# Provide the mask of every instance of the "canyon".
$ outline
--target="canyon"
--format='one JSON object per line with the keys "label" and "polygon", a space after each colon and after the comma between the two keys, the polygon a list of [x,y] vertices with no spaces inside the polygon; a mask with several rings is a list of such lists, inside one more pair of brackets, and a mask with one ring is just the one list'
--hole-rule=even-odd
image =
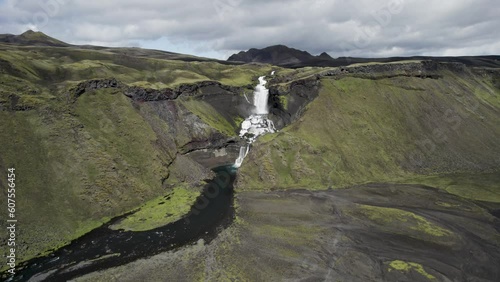
{"label": "canyon", "polygon": [[[204,213],[200,201],[218,175],[212,169],[235,165],[231,211],[211,227],[207,236],[197,236],[173,247],[155,251],[127,260],[127,252],[114,249],[59,273],[76,271],[75,281],[200,280],[227,280],[298,279],[356,281],[460,281],[464,280],[495,281],[500,277],[497,267],[500,250],[500,176],[500,71],[494,58],[475,58],[472,65],[461,59],[415,59],[337,66],[306,66],[291,69],[272,64],[225,62],[166,52],[120,48],[103,49],[65,45],[39,34],[27,33],[20,39],[0,42],[0,124],[1,170],[14,166],[18,174],[19,258],[21,269],[29,269],[29,262],[51,256],[93,234],[148,234]],[[265,135],[249,134],[252,124],[265,124]],[[118,261],[80,274],[78,270],[101,262]],[[253,101],[255,91],[266,91],[265,104]],[[49,277],[51,271],[37,274],[39,280]],[[7,184],[3,178],[0,182],[3,191]]]}

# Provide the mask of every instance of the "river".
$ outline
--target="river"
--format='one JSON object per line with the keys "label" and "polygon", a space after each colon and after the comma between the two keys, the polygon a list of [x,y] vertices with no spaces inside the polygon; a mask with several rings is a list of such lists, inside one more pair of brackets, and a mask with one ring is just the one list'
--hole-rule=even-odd
{"label": "river", "polygon": [[98,228],[46,256],[33,259],[19,265],[15,276],[11,277],[5,281],[63,281],[92,272],[124,264],[141,258],[150,256],[196,242],[201,239],[207,243],[214,239],[220,229],[226,227],[232,222],[234,215],[232,192],[236,171],[233,165],[215,168],[216,177],[205,187],[203,192],[187,216],[173,223],[152,230],[136,232],[110,229],[110,226],[127,216],[123,215],[115,218]]}

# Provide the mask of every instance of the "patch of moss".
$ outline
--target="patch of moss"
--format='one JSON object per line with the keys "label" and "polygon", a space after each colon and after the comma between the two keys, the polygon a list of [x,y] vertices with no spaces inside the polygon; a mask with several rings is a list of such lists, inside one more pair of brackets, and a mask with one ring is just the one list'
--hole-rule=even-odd
{"label": "patch of moss", "polygon": [[284,95],[280,95],[282,96],[279,96],[280,102],[284,109],[287,110],[288,108],[288,104],[289,96]]}
{"label": "patch of moss", "polygon": [[410,212],[399,209],[393,208],[380,207],[364,205],[360,205],[358,210],[363,216],[380,225],[389,225],[400,222],[408,224],[409,229],[432,236],[439,237],[450,237],[454,234],[449,230],[444,228],[429,221],[423,217]]}
{"label": "patch of moss", "polygon": [[420,274],[426,278],[430,280],[434,280],[437,278],[426,271],[422,265],[414,262],[408,262],[400,260],[394,260],[389,263],[389,271],[395,270],[399,271],[404,272],[414,271]]}
{"label": "patch of moss", "polygon": [[191,207],[195,202],[200,193],[192,191],[188,189],[180,187],[176,187],[171,192],[164,196],[159,197],[147,202],[136,211],[118,223],[109,227],[115,230],[122,229],[129,231],[145,231],[160,227],[177,220],[188,213]]}
{"label": "patch of moss", "polygon": [[469,173],[461,173],[438,175],[420,176],[400,181],[401,183],[414,184],[422,184],[442,189],[452,194],[469,199],[482,201],[500,203],[500,187],[498,183],[500,183],[500,173],[496,172],[491,172],[489,173],[479,173],[475,174]]}

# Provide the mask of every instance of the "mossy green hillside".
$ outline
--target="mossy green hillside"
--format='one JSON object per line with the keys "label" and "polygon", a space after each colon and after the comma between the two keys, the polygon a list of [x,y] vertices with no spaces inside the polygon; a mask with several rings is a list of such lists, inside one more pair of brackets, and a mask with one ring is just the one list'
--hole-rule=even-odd
{"label": "mossy green hillside", "polygon": [[303,115],[298,121],[275,134],[264,137],[257,141],[239,171],[237,189],[284,189],[295,188],[324,189],[330,187],[341,187],[370,182],[390,182],[426,175],[488,171],[495,172],[499,167],[500,148],[497,141],[500,137],[500,128],[497,122],[500,109],[484,99],[485,95],[496,97],[500,95],[500,90],[494,87],[490,79],[470,74],[469,78],[450,72],[443,72],[443,77],[438,79],[425,79],[413,77],[396,77],[373,79],[356,78],[348,76],[337,80],[328,78],[322,78],[319,96],[307,106]]}
{"label": "mossy green hillside", "polygon": [[271,66],[252,64],[239,66],[222,64],[217,62],[207,61],[186,61],[130,56],[108,52],[101,50],[70,48],[60,48],[22,47],[12,48],[12,46],[0,44],[0,61],[4,67],[4,73],[49,87],[68,81],[79,81],[107,77],[113,77],[127,84],[153,88],[175,87],[183,83],[192,83],[207,80],[215,80],[227,85],[252,87],[256,78],[271,71]]}
{"label": "mossy green hillside", "polygon": [[[15,167],[18,176],[17,209],[20,224],[18,257],[20,261],[66,243],[97,227],[109,218],[120,214],[156,196],[163,194],[162,179],[169,175],[164,163],[170,159],[155,147],[156,136],[151,128],[141,117],[124,95],[114,90],[102,90],[82,95],[70,112],[58,112],[48,106],[42,109],[27,111],[0,111],[0,144],[2,151],[0,166],[3,171],[8,167]],[[3,186],[7,185],[2,178]]]}

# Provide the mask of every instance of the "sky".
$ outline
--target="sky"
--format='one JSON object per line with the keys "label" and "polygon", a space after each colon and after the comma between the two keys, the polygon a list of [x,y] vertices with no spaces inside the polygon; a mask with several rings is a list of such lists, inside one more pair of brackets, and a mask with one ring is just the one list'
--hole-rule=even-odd
{"label": "sky", "polygon": [[315,55],[326,52],[332,56],[377,57],[422,55],[439,56],[450,56],[500,54],[500,1],[494,0],[311,0],[169,0],[162,1],[143,0],[0,0],[0,33],[19,34],[29,29],[40,31],[63,41],[74,44],[88,44],[104,46],[141,47],[221,59],[225,59],[234,53],[252,48],[260,48],[280,44],[307,51]]}

